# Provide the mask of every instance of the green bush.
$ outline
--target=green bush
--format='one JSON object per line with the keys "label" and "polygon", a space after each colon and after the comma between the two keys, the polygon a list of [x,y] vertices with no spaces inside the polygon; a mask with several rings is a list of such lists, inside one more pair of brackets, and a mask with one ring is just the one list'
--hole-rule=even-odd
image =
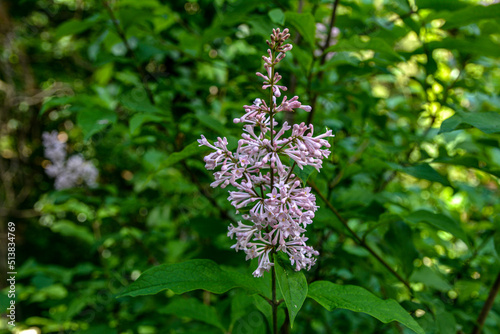
{"label": "green bush", "polygon": [[[261,92],[262,80],[254,74],[262,70],[265,41],[273,27],[289,28],[294,47],[279,66],[290,96],[297,95],[314,110],[278,116],[278,121],[313,123],[318,132],[333,129],[332,152],[320,173],[313,171],[306,177],[320,207],[307,233],[308,242],[321,252],[316,266],[300,275],[280,263],[278,283],[285,300],[278,308],[278,320],[284,333],[413,333],[480,333],[497,334],[500,327],[500,303],[494,299],[500,287],[500,101],[497,94],[500,90],[500,5],[492,1],[372,1],[169,1],[153,0],[131,1],[7,0],[0,3],[0,178],[0,218],[2,283],[7,279],[8,222],[15,222],[16,264],[16,332],[30,328],[42,333],[272,333],[271,308],[266,299],[271,290],[271,274],[258,279],[251,277],[257,261],[246,262],[243,253],[232,250],[226,227],[241,219],[227,200],[227,189],[211,189],[212,175],[204,167],[205,150],[196,143],[202,133],[212,141],[221,135],[236,144],[242,126],[232,123]],[[68,156],[80,155],[99,169],[98,185],[94,188],[83,185],[55,191],[54,180],[45,173],[50,165],[42,144],[42,133],[56,130],[67,146]],[[293,321],[286,308],[297,293],[306,299]],[[215,276],[215,284],[182,285],[208,272]],[[0,294],[2,313],[10,304],[7,284]],[[0,332],[10,333],[9,318],[0,318]],[[188,273],[178,287],[168,280],[182,272]],[[144,280],[159,272],[156,291]],[[307,297],[298,288],[285,289],[286,283],[308,289]]]}

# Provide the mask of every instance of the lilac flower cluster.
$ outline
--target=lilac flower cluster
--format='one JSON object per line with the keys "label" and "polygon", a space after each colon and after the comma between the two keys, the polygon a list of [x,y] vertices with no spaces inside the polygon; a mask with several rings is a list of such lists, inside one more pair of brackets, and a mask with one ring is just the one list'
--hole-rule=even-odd
{"label": "lilac flower cluster", "polygon": [[[316,39],[319,39],[319,44],[322,46],[326,46],[326,48],[337,44],[339,35],[341,31],[336,27],[331,28],[330,34],[330,38],[327,42],[328,34],[328,29],[326,25],[322,23],[316,23]],[[323,50],[319,49],[314,50],[314,56],[319,57],[323,54]],[[328,52],[325,58],[326,60],[330,60],[335,54],[335,52]]]}
{"label": "lilac flower cluster", "polygon": [[52,131],[51,133],[45,132],[42,134],[43,144],[45,151],[45,156],[53,163],[46,167],[46,172],[49,177],[55,178],[54,187],[59,190],[71,188],[83,183],[90,187],[95,187],[97,184],[98,170],[91,162],[87,161],[80,155],[73,155],[66,160],[67,155],[66,150],[66,144],[58,140],[58,131]]}
{"label": "lilac flower cluster", "polygon": [[[277,84],[283,78],[275,71],[275,67],[293,46],[284,42],[289,36],[288,29],[273,29],[267,56],[263,56],[266,74],[257,73],[264,81],[262,89],[269,89],[269,102],[257,98],[252,105],[244,105],[245,113],[241,118],[234,119],[234,123],[243,123],[243,133],[235,153],[227,149],[227,138],[220,138],[212,145],[204,136],[199,140],[200,146],[207,146],[215,151],[203,158],[209,171],[221,166],[220,171],[214,172],[215,180],[210,186],[224,188],[230,184],[238,190],[230,191],[228,199],[235,208],[245,212],[242,216],[248,223],[238,222],[237,226],[229,225],[228,237],[236,237],[236,244],[232,246],[236,251],[244,250],[247,260],[258,257],[258,267],[252,274],[256,277],[260,277],[274,265],[269,256],[274,252],[282,251],[286,253],[297,271],[305,268],[309,270],[315,263],[318,252],[306,244],[308,238],[304,236],[307,225],[311,224],[317,209],[315,198],[309,187],[304,187],[293,171],[295,167],[313,166],[319,171],[322,166],[322,160],[330,154],[327,138],[333,136],[331,130],[315,137],[313,125],[283,123],[281,129],[277,131],[278,123],[274,116],[281,111],[293,111],[298,108],[311,112],[311,106],[302,105],[297,96],[289,99],[285,95],[279,104],[277,100],[288,87]],[[285,135],[290,129],[292,134]]]}

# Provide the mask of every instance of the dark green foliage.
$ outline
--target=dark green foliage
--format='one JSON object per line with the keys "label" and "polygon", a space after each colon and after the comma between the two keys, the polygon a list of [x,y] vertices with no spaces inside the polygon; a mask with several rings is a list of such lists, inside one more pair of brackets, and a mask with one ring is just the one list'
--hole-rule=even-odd
{"label": "dark green foliage", "polygon": [[[203,134],[210,140],[225,136],[235,149],[242,129],[231,120],[243,114],[243,106],[261,95],[261,81],[254,73],[261,70],[271,28],[289,27],[294,47],[279,67],[289,97],[299,95],[302,102],[313,106],[313,111],[278,116],[278,121],[311,122],[317,132],[333,129],[332,152],[320,173],[313,169],[295,170],[303,182],[312,188],[320,207],[307,234],[309,243],[321,253],[311,271],[296,273],[281,257],[277,267],[279,308],[277,321],[293,333],[471,333],[500,272],[500,50],[500,5],[487,1],[386,0],[382,1],[340,0],[337,9],[332,44],[326,44],[317,36],[316,23],[330,25],[334,1],[198,1],[128,0],[104,1],[7,0],[0,3],[0,235],[5,235],[8,221],[16,222],[16,283],[17,329],[38,328],[44,333],[271,333],[271,274],[259,279],[250,276],[257,263],[245,261],[245,255],[230,248],[234,242],[226,236],[228,225],[241,219],[227,201],[227,189],[211,189],[212,175],[204,169],[203,156],[208,152],[195,142]],[[98,187],[54,191],[53,180],[43,172],[49,163],[44,156],[40,134],[57,129],[68,145],[68,154],[79,154],[96,165],[100,173]],[[500,302],[497,297],[487,315],[482,333],[497,334],[500,327]],[[1,239],[0,280],[6,280],[5,239]],[[7,288],[0,292],[1,311],[8,305]],[[0,332],[10,333],[4,317],[0,318]]]}

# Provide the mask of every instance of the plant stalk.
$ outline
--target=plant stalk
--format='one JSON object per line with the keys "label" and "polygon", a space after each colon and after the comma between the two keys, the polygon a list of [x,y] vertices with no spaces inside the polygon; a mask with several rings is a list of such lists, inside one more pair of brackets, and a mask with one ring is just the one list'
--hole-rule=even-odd
{"label": "plant stalk", "polygon": [[[272,269],[272,309],[273,333],[276,334],[278,333],[278,325],[277,312],[279,303],[278,302],[276,298],[276,274],[275,267],[273,264]],[[274,262],[276,261],[275,259]]]}

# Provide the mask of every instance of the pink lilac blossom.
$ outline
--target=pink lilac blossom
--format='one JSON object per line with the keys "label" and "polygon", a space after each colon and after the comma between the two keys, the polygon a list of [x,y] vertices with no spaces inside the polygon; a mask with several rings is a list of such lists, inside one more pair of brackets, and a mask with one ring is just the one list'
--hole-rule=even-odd
{"label": "pink lilac blossom", "polygon": [[[328,34],[328,29],[326,25],[322,23],[316,23],[316,39],[319,40],[319,44],[323,47],[324,45],[327,48],[331,46],[336,45],[338,41],[338,37],[341,31],[336,27],[331,28],[330,34],[330,38],[327,42]],[[320,57],[324,52],[320,49],[315,49],[313,54],[317,57]],[[325,58],[326,60],[330,60],[335,54],[335,52],[328,52]]]}
{"label": "pink lilac blossom", "polygon": [[54,185],[57,190],[72,188],[82,183],[86,184],[90,187],[97,187],[98,170],[91,162],[87,161],[80,155],[73,155],[67,159],[66,144],[58,140],[58,131],[53,131],[49,133],[45,131],[42,135],[43,143],[45,151],[45,157],[49,159],[52,164],[46,167],[46,174],[50,177],[55,178],[55,182]]}
{"label": "pink lilac blossom", "polygon": [[257,73],[264,81],[262,89],[269,90],[269,101],[257,98],[252,105],[244,105],[245,114],[241,117],[234,119],[234,123],[243,123],[243,134],[234,153],[227,148],[228,143],[226,138],[219,138],[212,144],[202,135],[198,141],[201,146],[206,146],[214,151],[204,158],[207,170],[221,169],[214,173],[215,180],[210,186],[224,188],[229,185],[235,187],[236,191],[229,191],[228,199],[238,214],[241,209],[245,223],[238,221],[237,226],[229,225],[228,237],[237,239],[233,247],[236,251],[243,250],[246,254],[246,260],[258,258],[258,266],[253,275],[258,278],[273,267],[272,254],[281,251],[287,254],[295,270],[310,269],[315,263],[318,252],[306,244],[308,238],[304,236],[307,226],[311,224],[317,209],[316,200],[309,187],[305,187],[293,171],[296,165],[301,169],[305,166],[312,166],[319,171],[322,166],[322,160],[330,155],[328,137],[334,137],[331,130],[319,135],[315,135],[313,126],[302,123],[290,125],[285,121],[279,130],[275,115],[285,111],[292,112],[299,108],[309,112],[311,107],[300,102],[298,95],[291,98],[283,96],[280,104],[277,99],[288,87],[276,84],[283,78],[275,71],[275,66],[286,56],[286,52],[292,49],[292,45],[284,42],[290,36],[287,30],[273,29],[266,56],[262,57],[264,61],[265,74]]}

